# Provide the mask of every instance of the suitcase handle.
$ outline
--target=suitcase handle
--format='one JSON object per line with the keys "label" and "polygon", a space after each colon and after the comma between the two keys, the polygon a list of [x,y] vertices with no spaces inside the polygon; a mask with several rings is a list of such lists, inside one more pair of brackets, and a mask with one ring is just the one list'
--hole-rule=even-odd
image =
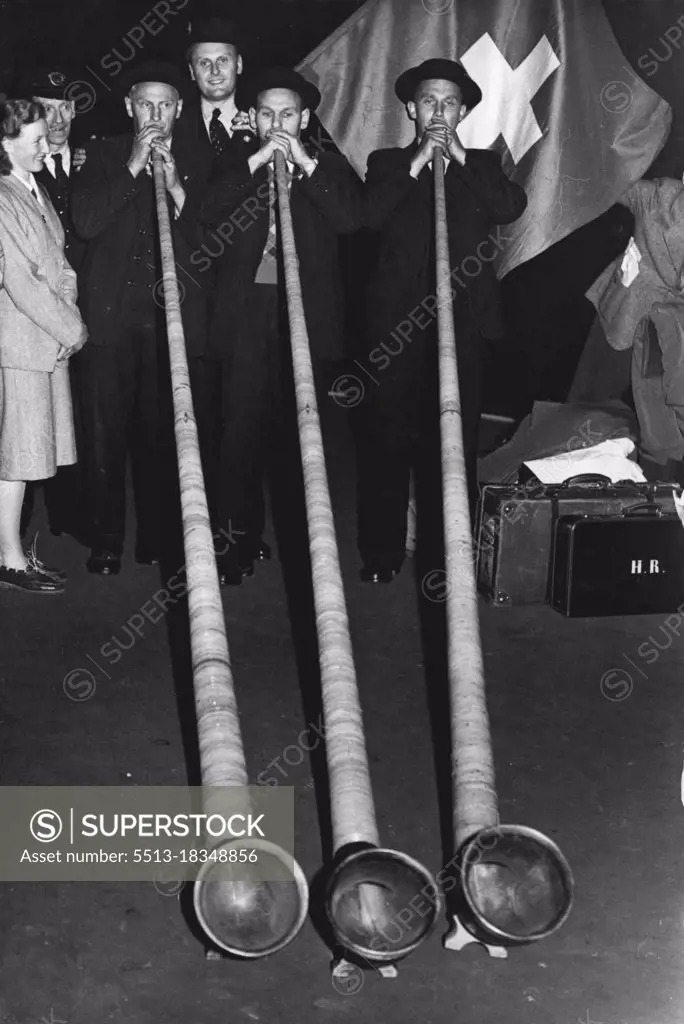
{"label": "suitcase handle", "polygon": [[573,488],[593,485],[597,488],[609,488],[614,489],[618,487],[622,488],[626,485],[633,485],[635,496],[641,493],[640,486],[636,481],[630,480],[623,480],[615,482],[608,477],[600,474],[579,474],[566,480],[558,485],[549,485],[547,486],[555,492]]}
{"label": "suitcase handle", "polygon": [[574,476],[557,485],[557,490],[568,489],[577,486],[582,486],[592,484],[598,486],[605,487],[606,485],[613,486],[611,479],[605,475],[585,473]]}
{"label": "suitcase handle", "polygon": [[632,506],[622,511],[621,517],[640,516],[661,517],[663,514],[663,507],[651,501]]}

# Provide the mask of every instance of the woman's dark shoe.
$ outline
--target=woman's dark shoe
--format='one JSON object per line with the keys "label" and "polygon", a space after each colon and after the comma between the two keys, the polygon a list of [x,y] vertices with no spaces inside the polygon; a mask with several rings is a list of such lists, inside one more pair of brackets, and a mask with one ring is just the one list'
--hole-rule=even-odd
{"label": "woman's dark shoe", "polygon": [[12,569],[5,566],[0,566],[0,587],[5,588],[23,590],[31,593],[54,594],[60,594],[64,592],[64,583],[45,575],[29,566],[23,570]]}
{"label": "woman's dark shoe", "polygon": [[58,569],[46,566],[37,556],[37,549],[36,551],[38,533],[37,532],[29,548],[25,553],[31,570],[59,583],[65,583],[67,579],[66,573]]}
{"label": "woman's dark shoe", "polygon": [[115,575],[119,573],[121,568],[121,557],[106,550],[94,549],[91,553],[86,565],[89,572],[104,575]]}

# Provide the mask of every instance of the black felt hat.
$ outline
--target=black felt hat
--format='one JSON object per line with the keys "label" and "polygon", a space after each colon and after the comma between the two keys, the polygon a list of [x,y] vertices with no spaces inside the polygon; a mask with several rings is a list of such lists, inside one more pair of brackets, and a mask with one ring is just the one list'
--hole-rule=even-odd
{"label": "black felt hat", "polygon": [[239,80],[236,93],[236,103],[239,110],[247,111],[252,107],[256,108],[259,95],[267,90],[280,88],[291,90],[300,96],[303,108],[314,112],[322,100],[319,89],[297,72],[287,67],[272,67],[252,76],[243,82]]}
{"label": "black felt hat", "polygon": [[197,43],[222,43],[232,45],[239,51],[244,44],[242,34],[236,22],[230,19],[219,17],[212,17],[194,21],[190,24],[187,45],[189,47]]}
{"label": "black felt hat", "polygon": [[416,90],[422,81],[434,79],[439,79],[453,82],[459,87],[463,103],[469,112],[482,100],[482,93],[480,88],[468,74],[465,69],[460,63],[440,58],[426,60],[420,65],[404,72],[397,80],[395,84],[395,92],[398,98],[404,103],[414,100]]}
{"label": "black felt hat", "polygon": [[123,96],[127,96],[133,86],[144,83],[163,83],[174,87],[182,98],[191,90],[192,84],[187,74],[171,63],[160,61],[149,61],[124,73],[119,81],[119,88]]}
{"label": "black felt hat", "polygon": [[79,80],[79,75],[71,72],[64,66],[52,66],[43,68],[36,67],[24,73],[19,79],[13,91],[17,96],[28,99],[34,96],[49,99],[68,99],[67,91],[70,83]]}

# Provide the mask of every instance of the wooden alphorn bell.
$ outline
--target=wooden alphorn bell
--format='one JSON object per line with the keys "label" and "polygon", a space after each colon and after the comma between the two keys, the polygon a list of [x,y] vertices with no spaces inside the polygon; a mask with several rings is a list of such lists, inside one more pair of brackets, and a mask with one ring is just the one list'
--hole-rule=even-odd
{"label": "wooden alphorn bell", "polygon": [[540,832],[523,826],[500,825],[484,675],[462,429],[451,278],[442,149],[435,146],[433,161],[438,319],[438,352],[440,419],[446,577],[447,659],[450,699],[454,845],[459,863],[461,903],[458,913],[451,912],[452,927],[445,939],[445,948],[456,949],[480,940],[492,955],[505,957],[507,946],[542,939],[558,929],[568,917],[573,899],[573,881],[570,867],[558,846]]}
{"label": "wooden alphorn bell", "polygon": [[[286,165],[282,152],[275,152],[275,168],[295,386],[298,427],[304,483],[322,687],[323,713],[335,860],[326,888],[326,913],[339,948],[371,962],[389,965],[413,951],[428,936],[442,910],[442,898],[434,878],[423,865],[403,853],[380,847],[357,682],[327,474],[289,198]],[[411,901],[422,898],[430,908],[422,916]]]}
{"label": "wooden alphorn bell", "polygon": [[[194,689],[205,814],[225,812],[225,787],[247,787],[248,777],[233,678],[190,385],[162,158],[153,154],[153,168],[161,254],[182,513]],[[248,849],[258,853],[258,867],[248,879],[246,865],[241,865],[239,878],[232,880],[225,865],[213,860],[202,863],[194,885],[194,906],[200,925],[218,947],[236,956],[253,959],[273,953],[287,945],[301,929],[308,912],[308,885],[300,865],[278,845],[252,837],[218,842],[212,849]]]}

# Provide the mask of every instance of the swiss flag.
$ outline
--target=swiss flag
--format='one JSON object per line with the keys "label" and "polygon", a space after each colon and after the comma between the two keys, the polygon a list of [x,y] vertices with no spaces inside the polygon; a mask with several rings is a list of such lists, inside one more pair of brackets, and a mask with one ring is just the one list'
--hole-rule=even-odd
{"label": "swiss flag", "polygon": [[526,189],[529,205],[522,217],[505,231],[508,240],[496,268],[500,277],[605,212],[649,167],[667,138],[671,122],[671,107],[640,79],[621,53],[599,0],[370,0],[300,64],[298,70],[317,85],[323,95],[317,117],[362,177],[369,153],[377,148],[409,145],[415,131],[393,89],[399,73],[434,56],[459,60],[483,91],[483,100],[463,121],[458,133],[465,147],[494,148],[502,154],[505,171]]}

